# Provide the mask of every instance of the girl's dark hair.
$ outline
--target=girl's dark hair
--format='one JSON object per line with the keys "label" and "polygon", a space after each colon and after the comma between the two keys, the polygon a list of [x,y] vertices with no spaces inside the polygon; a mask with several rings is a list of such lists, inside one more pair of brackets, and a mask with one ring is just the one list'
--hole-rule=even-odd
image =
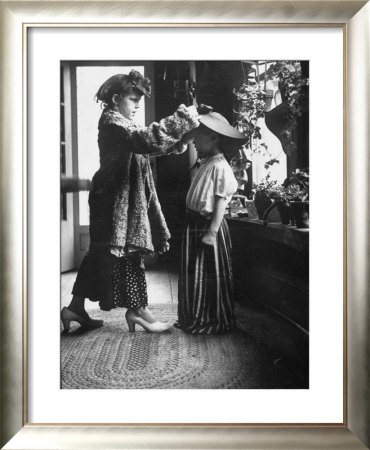
{"label": "girl's dark hair", "polygon": [[104,82],[96,93],[95,98],[97,102],[101,101],[105,106],[113,107],[112,100],[113,95],[118,94],[129,94],[131,91],[136,90],[150,99],[151,91],[151,83],[149,78],[145,78],[140,72],[133,70],[128,74],[118,74],[114,75]]}

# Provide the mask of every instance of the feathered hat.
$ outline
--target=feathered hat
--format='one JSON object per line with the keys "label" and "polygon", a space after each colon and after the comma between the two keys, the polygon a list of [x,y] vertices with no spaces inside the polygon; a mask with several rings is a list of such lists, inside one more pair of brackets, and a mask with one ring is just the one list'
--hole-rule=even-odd
{"label": "feathered hat", "polygon": [[129,74],[118,74],[114,75],[104,82],[99,89],[95,97],[97,101],[101,101],[108,104],[111,100],[114,94],[118,94],[129,93],[133,89],[137,90],[150,99],[151,91],[151,83],[149,78],[145,78],[139,71],[131,70]]}

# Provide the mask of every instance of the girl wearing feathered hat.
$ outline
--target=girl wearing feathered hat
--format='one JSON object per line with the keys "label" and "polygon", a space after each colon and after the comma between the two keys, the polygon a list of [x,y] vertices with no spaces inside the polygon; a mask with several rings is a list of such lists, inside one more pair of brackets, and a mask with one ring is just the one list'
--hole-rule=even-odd
{"label": "girl wearing feathered hat", "polygon": [[206,107],[199,119],[201,124],[195,133],[194,143],[200,159],[199,167],[193,179],[186,198],[187,212],[187,224],[183,234],[178,295],[178,322],[174,325],[191,334],[211,334],[229,331],[234,327],[232,274],[231,259],[231,242],[227,223],[224,218],[225,210],[238,186],[232,170],[223,153],[232,153],[246,142],[246,137],[228,123],[228,119]]}
{"label": "girl wearing feathered hat", "polygon": [[136,323],[149,332],[160,332],[168,330],[171,325],[157,321],[148,308],[147,289],[143,261],[143,254],[168,251],[170,235],[156,193],[149,159],[149,155],[180,153],[186,150],[191,132],[200,125],[195,107],[187,107],[180,105],[173,115],[145,127],[139,125],[133,121],[142,95],[149,97],[151,93],[150,81],[136,71],[131,71],[128,75],[120,74],[112,76],[97,90],[96,99],[104,107],[99,123],[98,141],[100,156],[100,167],[93,177],[91,190],[89,196],[90,218],[90,246],[80,268],[72,291],[73,297],[70,305],[62,310],[61,318],[66,331],[72,320],[79,322],[85,328],[95,328],[101,326],[104,321],[91,319],[86,312],[84,304],[85,298],[100,302],[101,309],[108,310],[116,306],[127,307],[126,318],[130,332],[134,331]]}

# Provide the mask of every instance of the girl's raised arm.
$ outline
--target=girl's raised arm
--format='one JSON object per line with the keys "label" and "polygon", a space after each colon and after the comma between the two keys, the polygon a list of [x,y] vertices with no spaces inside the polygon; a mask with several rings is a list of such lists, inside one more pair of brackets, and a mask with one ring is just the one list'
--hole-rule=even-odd
{"label": "girl's raised arm", "polygon": [[180,143],[183,137],[199,126],[199,122],[197,118],[197,111],[195,107],[187,107],[184,105],[180,105],[174,114],[148,126],[141,126],[113,112],[113,120],[103,121],[100,126],[100,134],[104,134],[104,125],[114,125],[115,145],[121,145],[130,152],[144,154],[168,154],[173,152],[173,147]]}

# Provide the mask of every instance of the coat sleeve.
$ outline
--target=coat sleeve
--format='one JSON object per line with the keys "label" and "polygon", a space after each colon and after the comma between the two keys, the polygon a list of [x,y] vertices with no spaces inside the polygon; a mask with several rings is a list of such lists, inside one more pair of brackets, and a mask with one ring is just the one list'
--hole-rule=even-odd
{"label": "coat sleeve", "polygon": [[153,153],[151,153],[151,156],[156,156],[175,155],[179,155],[185,152],[188,148],[189,143],[193,141],[194,135],[193,130],[189,132],[188,132],[182,136],[181,140],[176,143],[164,153],[163,151],[157,151]]}
{"label": "coat sleeve", "polygon": [[121,127],[121,131],[122,143],[129,148],[130,151],[134,153],[163,155],[178,152],[179,149],[183,150],[183,146],[180,143],[184,135],[195,129],[199,126],[199,121],[184,105],[180,105],[174,114],[165,118],[158,122],[154,122],[147,127],[138,125],[133,122],[128,122],[127,126]]}

